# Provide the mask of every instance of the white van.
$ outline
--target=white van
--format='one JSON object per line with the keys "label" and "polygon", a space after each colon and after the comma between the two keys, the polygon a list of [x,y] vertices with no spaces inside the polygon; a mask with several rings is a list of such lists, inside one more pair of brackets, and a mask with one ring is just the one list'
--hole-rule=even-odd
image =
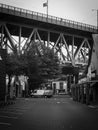
{"label": "white van", "polygon": [[44,96],[49,98],[53,96],[53,90],[44,90]]}
{"label": "white van", "polygon": [[53,90],[41,90],[37,89],[39,90],[33,90],[35,91],[31,93],[31,97],[52,97],[53,95]]}

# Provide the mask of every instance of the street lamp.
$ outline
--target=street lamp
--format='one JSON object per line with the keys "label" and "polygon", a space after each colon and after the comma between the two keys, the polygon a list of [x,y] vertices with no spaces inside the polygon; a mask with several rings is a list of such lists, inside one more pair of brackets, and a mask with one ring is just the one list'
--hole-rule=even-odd
{"label": "street lamp", "polygon": [[92,9],[92,11],[96,11],[97,13],[97,34],[98,32],[98,9]]}
{"label": "street lamp", "polygon": [[48,0],[47,1],[47,2],[43,3],[43,7],[47,7],[47,19],[48,21]]}

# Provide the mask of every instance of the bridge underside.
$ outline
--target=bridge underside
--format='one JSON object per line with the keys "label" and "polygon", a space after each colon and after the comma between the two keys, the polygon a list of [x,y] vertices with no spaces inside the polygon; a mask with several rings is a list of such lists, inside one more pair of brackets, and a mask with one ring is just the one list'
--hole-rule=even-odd
{"label": "bridge underside", "polygon": [[52,48],[58,53],[61,58],[61,61],[66,62],[71,62],[72,64],[79,63],[87,63],[89,54],[89,52],[93,43],[92,39],[89,39],[85,37],[70,35],[69,34],[55,31],[51,31],[47,29],[43,29],[36,27],[27,26],[11,24],[7,23],[3,22],[5,23],[0,23],[1,42],[1,44],[2,48],[3,47],[7,44],[7,47],[11,49],[12,50],[14,50],[14,48],[17,44],[17,48],[20,50],[18,51],[23,53],[28,50],[26,49],[30,47],[31,47],[33,43],[32,43],[33,41],[38,42],[40,42],[40,44],[44,44],[43,43],[47,46],[51,47]]}
{"label": "bridge underside", "polygon": [[0,13],[0,47],[2,48],[6,48],[8,52],[9,53],[14,52],[12,53],[16,53],[15,50],[17,46],[18,53],[25,53],[31,48],[33,44],[37,44],[38,46],[39,53],[41,53],[42,50],[41,45],[43,44],[53,49],[57,53],[59,58],[61,62],[64,66],[68,64],[69,66],[69,64],[72,66],[84,66],[89,64],[89,59],[92,46],[93,45],[92,32],[78,29],[71,27],[70,27],[59,25],[55,23],[53,24],[47,21],[45,22],[25,17],[21,17],[17,15],[17,16],[10,13],[11,14],[8,14],[1,10]]}

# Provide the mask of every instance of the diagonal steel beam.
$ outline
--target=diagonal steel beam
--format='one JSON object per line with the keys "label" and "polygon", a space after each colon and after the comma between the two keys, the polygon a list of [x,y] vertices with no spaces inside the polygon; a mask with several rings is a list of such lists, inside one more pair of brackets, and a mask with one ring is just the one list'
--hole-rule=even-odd
{"label": "diagonal steel beam", "polygon": [[36,30],[36,34],[38,38],[39,41],[41,42],[42,41],[37,29]]}
{"label": "diagonal steel beam", "polygon": [[16,50],[14,41],[13,41],[10,33],[7,27],[6,26],[5,24],[4,27],[7,35],[10,42],[10,44],[14,52]]}
{"label": "diagonal steel beam", "polygon": [[7,44],[8,47],[13,51],[12,47],[11,47]]}
{"label": "diagonal steel beam", "polygon": [[82,48],[80,51],[82,56],[85,62],[85,58],[86,58],[84,54]]}
{"label": "diagonal steel beam", "polygon": [[28,50],[28,49],[33,41],[32,39],[28,44],[26,48],[24,50],[26,53]]}
{"label": "diagonal steel beam", "polygon": [[87,39],[85,39],[85,40],[87,44],[89,49],[91,49],[91,47]]}
{"label": "diagonal steel beam", "polygon": [[57,45],[61,37],[61,34],[60,34],[54,46],[53,47],[54,50]]}
{"label": "diagonal steel beam", "polygon": [[3,26],[1,26],[1,41],[0,46],[2,46],[3,42],[3,38],[4,30]]}
{"label": "diagonal steel beam", "polygon": [[64,61],[65,61],[66,57],[65,56],[61,50],[60,48],[60,53]]}
{"label": "diagonal steel beam", "polygon": [[86,40],[87,39],[84,39],[79,48],[76,49],[74,56],[76,58],[84,44]]}
{"label": "diagonal steel beam", "polygon": [[7,43],[7,39],[5,35],[3,38],[3,42],[2,47],[6,46],[4,47],[7,48],[7,47],[11,49],[13,52],[13,48]]}
{"label": "diagonal steel beam", "polygon": [[72,60],[68,47],[65,39],[63,34],[62,33],[62,38],[65,44],[65,48],[66,48],[68,54],[71,61],[72,63]]}
{"label": "diagonal steel beam", "polygon": [[54,49],[58,50],[55,52],[58,53],[59,52],[61,55],[63,59],[64,60],[65,60],[65,56],[61,50],[61,46],[57,48]]}
{"label": "diagonal steel beam", "polygon": [[22,46],[22,50],[25,50],[26,48],[27,45],[28,47],[29,42],[28,42],[31,38],[35,32],[36,29],[33,29],[33,30],[28,38],[25,43],[23,47]]}

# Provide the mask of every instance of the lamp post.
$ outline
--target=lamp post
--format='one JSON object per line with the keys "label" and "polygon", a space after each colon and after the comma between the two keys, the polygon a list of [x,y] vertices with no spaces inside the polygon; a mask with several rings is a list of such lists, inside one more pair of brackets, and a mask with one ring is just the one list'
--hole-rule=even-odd
{"label": "lamp post", "polygon": [[48,0],[47,1],[47,2],[43,3],[43,7],[47,7],[47,13],[46,11],[47,16],[47,20],[48,22]]}
{"label": "lamp post", "polygon": [[98,9],[92,9],[92,11],[96,11],[97,13],[97,34],[98,32]]}
{"label": "lamp post", "polygon": [[47,23],[48,21],[48,0],[47,1]]}

